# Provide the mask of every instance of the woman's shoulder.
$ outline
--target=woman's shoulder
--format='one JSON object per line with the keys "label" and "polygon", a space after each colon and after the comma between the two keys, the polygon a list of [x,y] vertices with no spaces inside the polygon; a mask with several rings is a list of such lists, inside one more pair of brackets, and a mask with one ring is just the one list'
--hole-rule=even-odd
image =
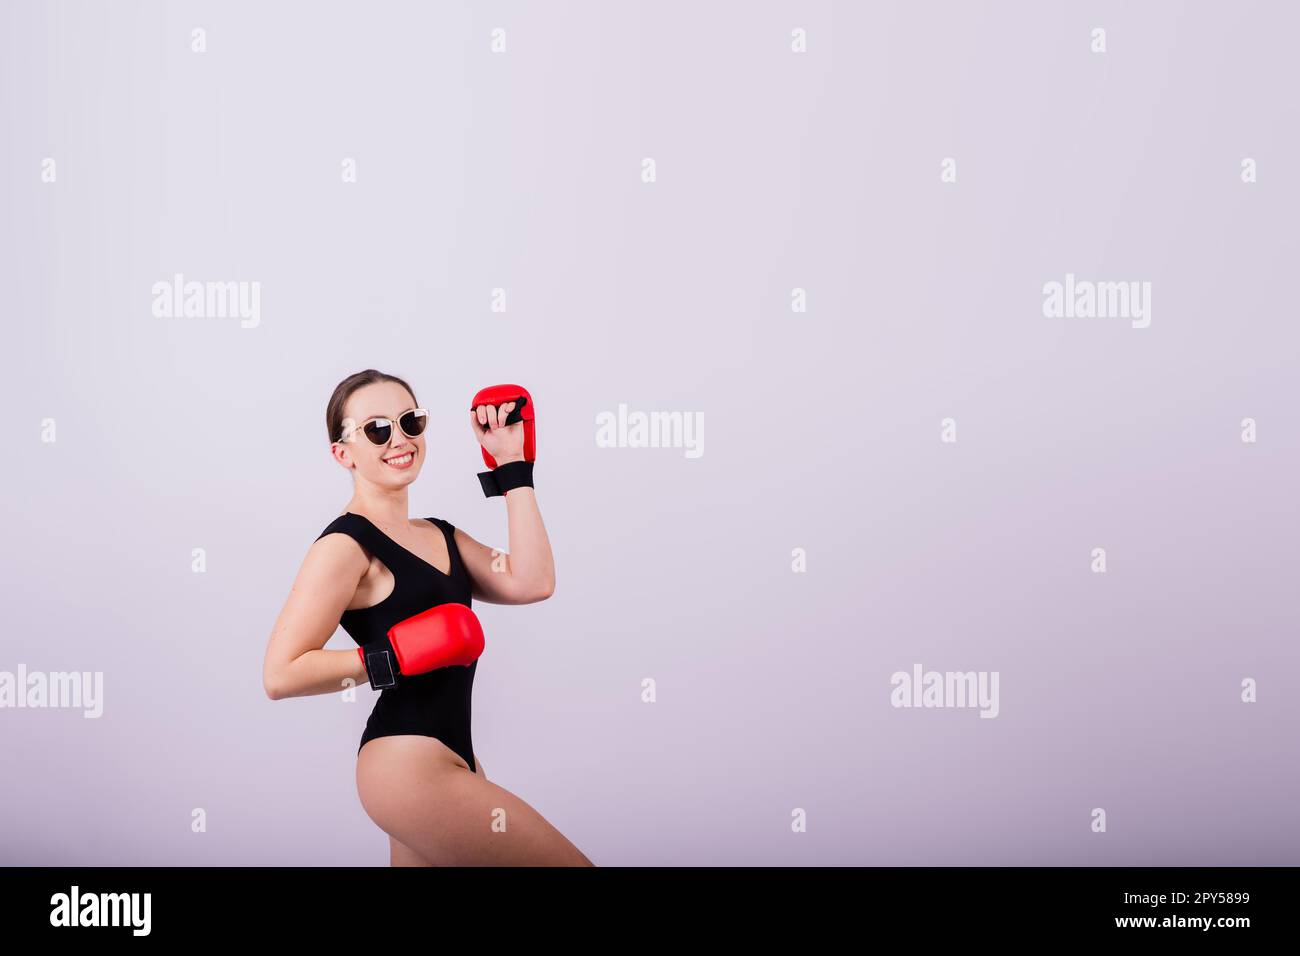
{"label": "woman's shoulder", "polygon": [[342,533],[359,540],[367,536],[367,526],[360,516],[348,511],[333,518],[325,528],[317,537],[317,541],[331,534]]}

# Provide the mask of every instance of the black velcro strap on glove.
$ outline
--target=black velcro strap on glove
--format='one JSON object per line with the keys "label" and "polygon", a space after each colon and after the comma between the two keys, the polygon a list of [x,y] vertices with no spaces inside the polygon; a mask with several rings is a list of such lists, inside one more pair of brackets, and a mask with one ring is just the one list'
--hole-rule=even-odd
{"label": "black velcro strap on glove", "polygon": [[386,638],[363,645],[362,650],[364,663],[371,687],[375,689],[383,689],[396,686],[397,669],[395,656],[389,641]]}
{"label": "black velcro strap on glove", "polygon": [[477,473],[486,497],[500,496],[515,488],[522,487],[533,487],[533,462],[520,460],[503,464],[490,471]]}

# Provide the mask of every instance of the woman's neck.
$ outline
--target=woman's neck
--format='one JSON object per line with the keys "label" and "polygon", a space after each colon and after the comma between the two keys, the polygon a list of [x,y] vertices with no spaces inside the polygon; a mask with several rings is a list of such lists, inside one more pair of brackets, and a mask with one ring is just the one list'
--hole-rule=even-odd
{"label": "woman's neck", "polygon": [[390,492],[376,489],[357,490],[345,510],[366,516],[379,525],[391,528],[401,528],[409,524],[409,502],[406,488]]}

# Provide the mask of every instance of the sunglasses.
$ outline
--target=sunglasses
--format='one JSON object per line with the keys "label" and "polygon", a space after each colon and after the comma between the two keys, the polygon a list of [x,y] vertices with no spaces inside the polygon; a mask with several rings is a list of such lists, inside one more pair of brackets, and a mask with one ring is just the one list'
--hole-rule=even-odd
{"label": "sunglasses", "polygon": [[[359,425],[345,423],[339,442],[348,442],[357,430],[361,431],[372,444],[379,446],[387,444],[392,436],[394,421],[388,418],[379,416],[368,419]],[[427,409],[415,408],[402,413],[396,420],[396,424],[407,437],[412,439],[422,434],[427,424],[428,416]]]}

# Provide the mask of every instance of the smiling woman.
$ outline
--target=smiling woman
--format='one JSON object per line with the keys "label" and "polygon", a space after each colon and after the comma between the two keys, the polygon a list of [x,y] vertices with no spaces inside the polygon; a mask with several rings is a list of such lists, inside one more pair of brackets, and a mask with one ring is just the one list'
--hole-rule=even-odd
{"label": "smiling woman", "polygon": [[[554,562],[532,485],[506,485],[510,553],[491,550],[440,517],[409,518],[407,490],[423,464],[428,414],[403,379],[368,368],[340,382],[325,411],[332,459],[353,476],[353,497],[313,543],[272,633],[264,665],[264,686],[271,699],[329,693],[364,682],[381,691],[361,738],[357,759],[357,790],[368,816],[389,835],[392,865],[591,865],[591,861],[523,799],[489,781],[472,747],[471,690],[485,641],[471,607],[473,598],[500,604],[528,604],[548,598],[554,591]],[[506,423],[515,402],[474,407],[470,424],[485,453],[501,468],[524,461],[523,425]],[[362,651],[328,651],[323,648],[340,624]],[[505,829],[492,825],[505,812]]]}
{"label": "smiling woman", "polygon": [[[353,374],[338,384],[327,405],[326,414],[328,436],[331,442],[347,442],[358,428],[376,445],[386,445],[391,438],[393,421],[381,415],[371,415],[358,424],[356,419],[347,416],[349,401],[356,392],[369,385],[388,383],[397,386],[409,396],[412,406],[416,405],[412,388],[401,378],[371,369]],[[398,415],[398,425],[409,438],[419,437],[427,423],[428,410],[413,407]]]}

